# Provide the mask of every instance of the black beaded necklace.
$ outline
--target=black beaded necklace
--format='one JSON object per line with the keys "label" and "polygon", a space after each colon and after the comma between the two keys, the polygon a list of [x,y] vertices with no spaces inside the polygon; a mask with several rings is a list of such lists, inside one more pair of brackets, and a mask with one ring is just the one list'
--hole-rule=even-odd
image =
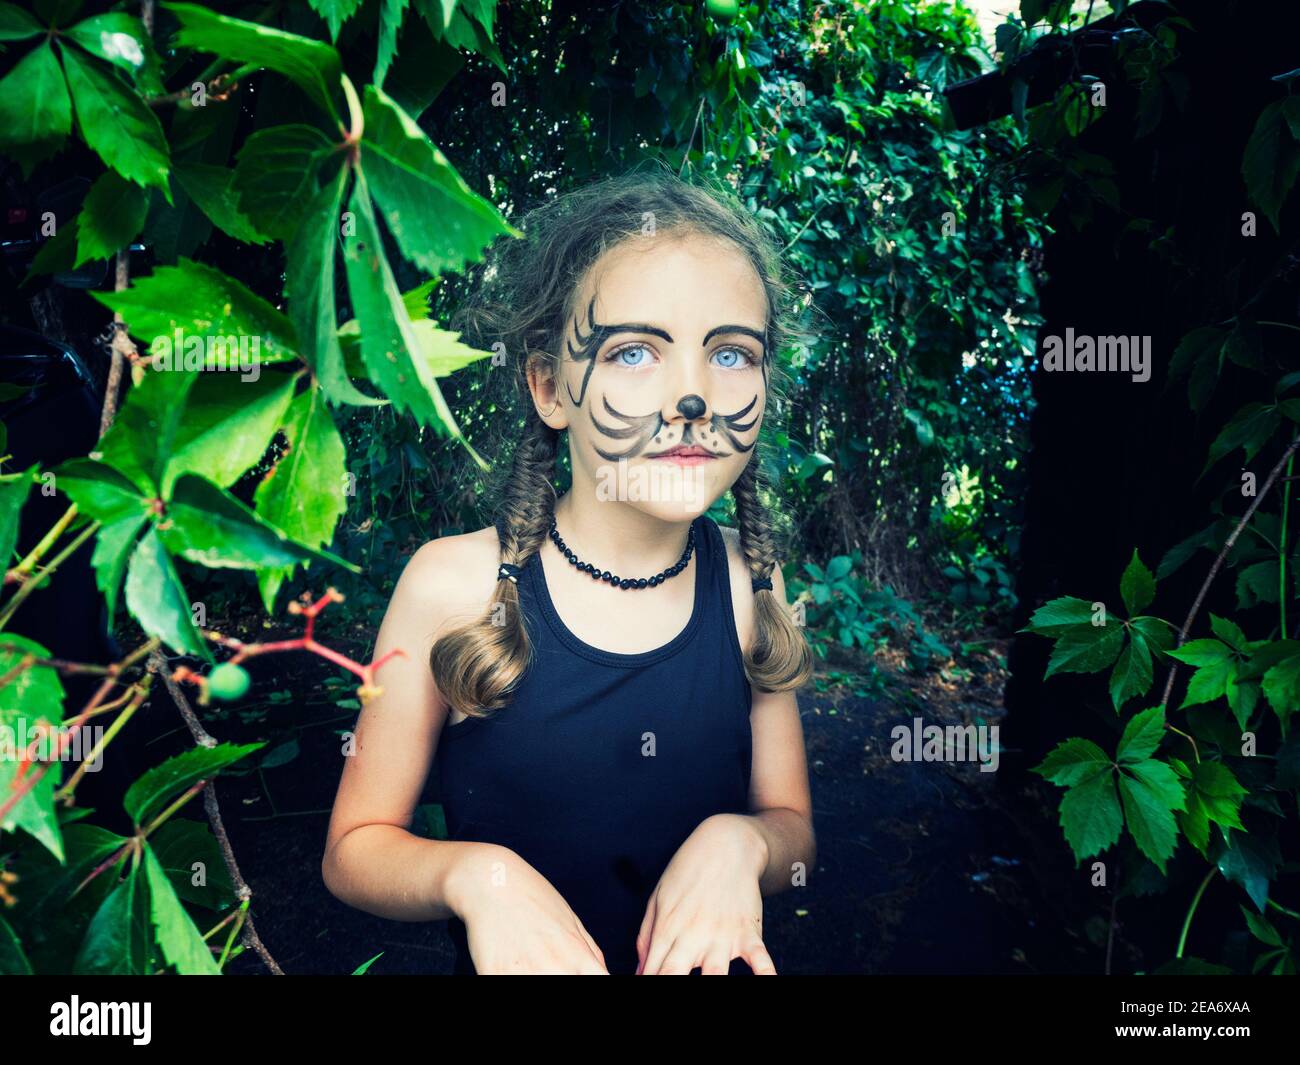
{"label": "black beaded necklace", "polygon": [[695,525],[691,525],[684,554],[675,564],[660,573],[648,578],[621,578],[607,570],[602,570],[590,563],[580,561],[574,552],[570,550],[558,533],[555,517],[552,517],[548,530],[550,538],[560,551],[578,570],[588,573],[595,580],[600,580],[623,589],[637,589],[656,586],[681,572],[689,562],[694,548]]}

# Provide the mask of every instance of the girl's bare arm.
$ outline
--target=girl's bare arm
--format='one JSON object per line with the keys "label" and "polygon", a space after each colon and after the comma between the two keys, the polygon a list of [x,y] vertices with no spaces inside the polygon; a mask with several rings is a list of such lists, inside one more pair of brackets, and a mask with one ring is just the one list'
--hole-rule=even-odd
{"label": "girl's bare arm", "polygon": [[495,861],[511,861],[510,851],[490,844],[425,839],[409,831],[448,712],[429,671],[428,656],[435,634],[480,612],[491,594],[490,585],[468,576],[495,571],[494,549],[478,533],[432,541],[416,551],[402,572],[379,631],[374,653],[375,659],[398,647],[406,653],[381,665],[375,678],[384,691],[366,704],[358,719],[352,753],[347,755],[330,822],[322,866],[323,879],[330,893],[356,908],[393,920],[426,921],[464,915],[467,904],[463,884],[481,882],[480,874]]}

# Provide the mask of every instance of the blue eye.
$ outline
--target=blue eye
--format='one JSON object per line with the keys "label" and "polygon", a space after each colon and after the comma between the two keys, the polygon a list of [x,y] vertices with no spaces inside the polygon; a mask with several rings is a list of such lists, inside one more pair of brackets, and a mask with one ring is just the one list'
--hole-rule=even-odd
{"label": "blue eye", "polygon": [[714,353],[715,357],[719,356],[729,361],[720,361],[716,364],[724,368],[731,369],[754,364],[754,359],[745,350],[738,348],[723,348]]}
{"label": "blue eye", "polygon": [[[608,356],[607,361],[618,361],[620,365],[631,367],[637,367],[649,364],[643,355],[649,351],[644,345],[637,344],[618,349]],[[633,355],[635,352],[636,358],[624,359],[624,355]]]}

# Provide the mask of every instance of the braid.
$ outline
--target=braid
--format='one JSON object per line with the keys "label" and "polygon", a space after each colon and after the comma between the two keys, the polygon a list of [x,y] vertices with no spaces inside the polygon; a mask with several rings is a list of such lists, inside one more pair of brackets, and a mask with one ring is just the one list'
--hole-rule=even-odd
{"label": "braid", "polygon": [[[498,580],[485,616],[438,639],[430,652],[430,667],[446,702],[469,716],[485,716],[488,710],[499,709],[525,672],[531,656],[531,646],[521,610],[518,589],[514,581]],[[517,446],[497,523],[501,561],[521,566],[543,545],[555,503],[553,475],[559,433],[542,422],[530,405],[523,437]]]}
{"label": "braid", "polygon": [[[770,589],[763,588],[755,591],[755,628],[753,645],[745,653],[745,667],[750,680],[760,691],[781,691],[795,689],[806,683],[812,672],[812,656],[806,641],[791,617],[786,604]],[[770,513],[760,499],[760,492],[767,487],[757,449],[732,488],[739,528],[741,547],[752,579],[770,578],[777,564],[777,552]]]}

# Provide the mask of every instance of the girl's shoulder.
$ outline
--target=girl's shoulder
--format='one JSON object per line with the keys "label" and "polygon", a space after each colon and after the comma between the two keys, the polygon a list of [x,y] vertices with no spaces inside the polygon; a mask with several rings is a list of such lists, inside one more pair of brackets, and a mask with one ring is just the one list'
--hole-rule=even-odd
{"label": "girl's shoulder", "polygon": [[481,615],[494,591],[499,563],[499,543],[497,531],[492,525],[472,532],[441,537],[427,541],[410,556],[399,581],[407,597],[427,607],[431,619],[459,622]]}

